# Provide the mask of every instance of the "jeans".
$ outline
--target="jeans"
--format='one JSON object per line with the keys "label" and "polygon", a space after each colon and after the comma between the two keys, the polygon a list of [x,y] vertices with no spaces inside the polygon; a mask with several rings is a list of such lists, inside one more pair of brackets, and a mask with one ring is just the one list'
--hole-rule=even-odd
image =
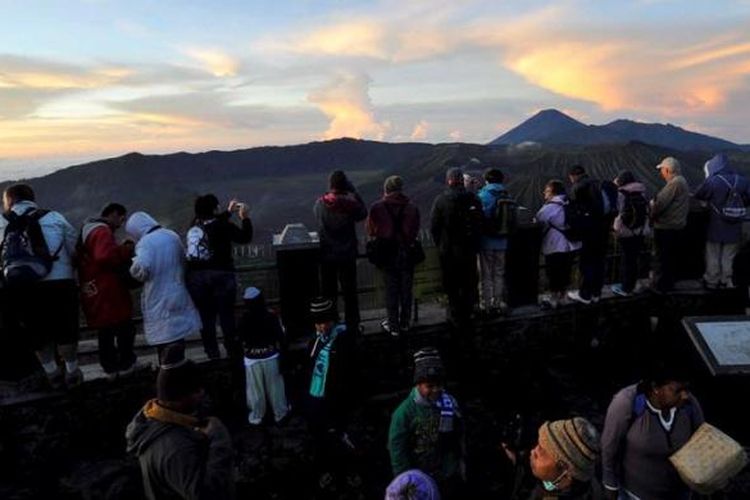
{"label": "jeans", "polygon": [[322,289],[323,295],[337,301],[339,283],[343,294],[345,308],[345,319],[347,328],[353,337],[359,329],[360,317],[358,303],[357,284],[356,259],[341,261],[324,261],[321,265],[321,273]]}
{"label": "jeans", "polygon": [[621,238],[618,240],[620,245],[621,253],[620,271],[622,287],[625,292],[630,293],[634,290],[638,277],[638,269],[639,257],[643,246],[644,240],[644,236],[631,236],[633,237]]}
{"label": "jeans", "polygon": [[487,310],[498,307],[504,302],[505,284],[505,250],[481,250],[479,256],[479,260],[481,275],[481,303],[484,309]]}
{"label": "jeans", "polygon": [[110,374],[126,369],[132,366],[136,360],[136,356],[133,350],[135,331],[135,327],[131,319],[127,321],[112,326],[101,328],[98,332],[98,340],[100,363],[105,373]]}
{"label": "jeans", "polygon": [[190,271],[187,276],[187,287],[193,301],[200,315],[202,324],[201,335],[206,354],[212,358],[219,357],[219,352],[216,331],[216,321],[218,317],[224,337],[224,345],[229,355],[235,357],[241,354],[240,344],[236,334],[235,305],[237,290],[236,278],[234,271],[206,270]]}
{"label": "jeans", "polygon": [[388,322],[389,326],[395,330],[402,328],[408,328],[411,317],[413,297],[413,289],[414,267],[403,262],[398,262],[396,266],[383,269],[385,285],[386,303]]}
{"label": "jeans", "polygon": [[706,267],[704,277],[705,282],[710,285],[715,286],[720,284],[729,285],[733,284],[733,261],[739,249],[739,243],[719,243],[710,241],[706,243],[706,254],[705,252]]}

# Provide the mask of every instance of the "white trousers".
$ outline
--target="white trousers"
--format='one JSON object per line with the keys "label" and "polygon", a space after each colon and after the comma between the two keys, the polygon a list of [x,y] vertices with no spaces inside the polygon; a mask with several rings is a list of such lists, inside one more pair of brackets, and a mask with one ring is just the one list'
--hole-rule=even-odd
{"label": "white trousers", "polygon": [[278,422],[284,418],[289,411],[289,407],[286,397],[284,380],[279,369],[279,355],[276,354],[268,358],[262,359],[244,359],[246,380],[246,398],[249,411],[248,420],[250,424],[260,424],[265,416],[267,401],[269,401],[274,414],[275,421]]}

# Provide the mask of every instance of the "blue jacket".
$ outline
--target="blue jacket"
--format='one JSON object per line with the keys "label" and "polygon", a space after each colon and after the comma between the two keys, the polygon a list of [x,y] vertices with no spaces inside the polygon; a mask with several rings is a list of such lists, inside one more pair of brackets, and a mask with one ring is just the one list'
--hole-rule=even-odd
{"label": "blue jacket", "polygon": [[736,182],[737,192],[746,200],[750,200],[750,184],[747,179],[733,171],[730,167],[725,154],[717,154],[707,162],[704,167],[706,179],[694,194],[694,198],[708,202],[710,209],[710,216],[707,235],[707,241],[717,243],[736,243],[741,240],[742,228],[742,223],[726,222],[718,212],[723,207],[730,190],[730,186]]}
{"label": "blue jacket", "polygon": [[[499,193],[506,190],[503,184],[495,183],[490,183],[481,188],[477,195],[480,199],[485,217],[490,217],[497,198]],[[494,250],[505,251],[507,248],[507,238],[501,237],[482,236],[481,243],[481,250]]]}

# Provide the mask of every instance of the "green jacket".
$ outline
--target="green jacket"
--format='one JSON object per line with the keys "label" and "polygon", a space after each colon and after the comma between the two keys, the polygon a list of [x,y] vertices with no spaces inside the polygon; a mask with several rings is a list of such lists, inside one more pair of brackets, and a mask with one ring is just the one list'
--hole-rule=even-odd
{"label": "green jacket", "polygon": [[459,471],[459,465],[463,455],[463,440],[464,428],[462,416],[455,400],[451,397],[455,414],[453,432],[439,432],[441,412],[437,406],[422,399],[414,387],[409,395],[398,407],[392,416],[389,432],[388,444],[394,476],[407,470],[416,468],[430,475],[435,479],[440,481],[454,477]]}

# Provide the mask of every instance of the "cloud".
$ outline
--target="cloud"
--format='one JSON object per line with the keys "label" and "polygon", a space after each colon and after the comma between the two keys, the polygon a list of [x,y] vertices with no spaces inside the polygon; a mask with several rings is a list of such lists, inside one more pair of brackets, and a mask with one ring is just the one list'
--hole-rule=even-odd
{"label": "cloud", "polygon": [[384,139],[390,127],[387,122],[377,122],[368,93],[370,80],[366,75],[358,74],[341,73],[325,86],[316,90],[309,95],[308,100],[319,108],[331,121],[323,136],[328,139],[344,137]]}
{"label": "cloud", "polygon": [[237,75],[240,65],[239,61],[227,54],[219,50],[203,48],[189,48],[184,50],[184,53],[202,65],[203,69],[217,77],[227,77]]}
{"label": "cloud", "polygon": [[423,141],[427,138],[429,126],[428,122],[424,120],[420,120],[415,126],[410,136],[411,139],[417,141]]}
{"label": "cloud", "polygon": [[7,88],[46,89],[85,89],[96,88],[110,85],[128,76],[131,72],[127,68],[103,65],[90,67],[59,63],[49,61],[5,54],[0,56],[0,89]]}
{"label": "cloud", "polygon": [[387,57],[385,45],[386,35],[382,25],[378,21],[360,20],[350,20],[346,22],[328,25],[311,31],[304,35],[291,37],[286,43],[276,44],[280,49],[302,54],[309,54],[331,56],[357,56],[377,58],[381,59]]}

